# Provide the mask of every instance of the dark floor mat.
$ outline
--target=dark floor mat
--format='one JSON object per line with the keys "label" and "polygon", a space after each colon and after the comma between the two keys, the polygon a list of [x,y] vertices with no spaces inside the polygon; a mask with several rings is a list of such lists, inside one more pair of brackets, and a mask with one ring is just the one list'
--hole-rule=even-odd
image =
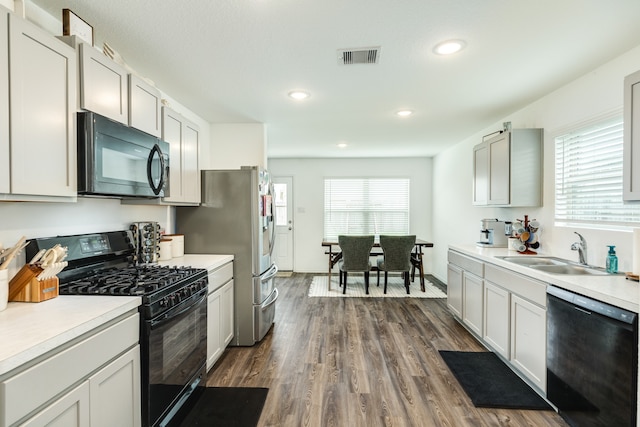
{"label": "dark floor mat", "polygon": [[448,366],[476,407],[506,408],[515,409],[552,410],[551,406],[535,392],[496,355],[491,352],[470,352],[444,351],[440,350],[440,354]]}
{"label": "dark floor mat", "polygon": [[180,424],[181,427],[253,427],[257,426],[268,392],[268,388],[222,387],[207,387]]}

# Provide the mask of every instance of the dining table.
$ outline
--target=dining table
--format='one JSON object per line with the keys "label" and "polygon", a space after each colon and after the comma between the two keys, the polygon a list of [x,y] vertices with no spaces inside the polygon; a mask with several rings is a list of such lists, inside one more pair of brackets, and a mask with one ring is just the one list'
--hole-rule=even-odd
{"label": "dining table", "polygon": [[[420,281],[421,291],[425,292],[424,270],[423,261],[423,248],[429,248],[433,247],[433,243],[417,238],[411,254],[412,273],[411,280],[415,280],[415,273],[418,269]],[[331,278],[332,270],[335,265],[342,257],[342,253],[339,247],[337,240],[327,239],[322,240],[322,246],[329,248],[324,251],[328,256],[328,287],[330,290],[331,282]],[[374,244],[369,255],[374,256],[383,255],[378,236],[376,236],[374,240]]]}

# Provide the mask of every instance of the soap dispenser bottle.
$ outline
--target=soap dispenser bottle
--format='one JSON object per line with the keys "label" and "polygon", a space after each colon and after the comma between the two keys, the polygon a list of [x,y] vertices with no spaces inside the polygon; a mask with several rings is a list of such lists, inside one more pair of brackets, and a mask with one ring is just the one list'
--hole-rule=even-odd
{"label": "soap dispenser bottle", "polygon": [[609,273],[617,273],[618,267],[618,261],[615,250],[615,246],[611,245],[608,245],[609,249],[609,251],[606,260],[606,271]]}

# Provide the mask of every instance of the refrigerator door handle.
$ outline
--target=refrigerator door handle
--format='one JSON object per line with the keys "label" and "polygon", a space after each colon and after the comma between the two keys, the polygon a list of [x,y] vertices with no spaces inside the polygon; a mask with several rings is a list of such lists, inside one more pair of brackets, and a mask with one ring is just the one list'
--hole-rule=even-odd
{"label": "refrigerator door handle", "polygon": [[[275,203],[271,203],[271,235],[269,245],[270,243],[270,247],[269,254],[271,258],[273,255],[273,251],[275,244],[275,208],[274,210]],[[269,182],[269,190],[271,195],[274,195],[274,187],[273,182]]]}
{"label": "refrigerator door handle", "polygon": [[264,273],[264,274],[261,278],[261,282],[264,282],[270,280],[277,274],[278,270],[277,266],[273,263],[272,265],[268,271]]}
{"label": "refrigerator door handle", "polygon": [[274,304],[275,304],[276,301],[279,295],[277,288],[275,288],[272,294],[272,298],[271,296],[267,301],[265,301],[261,307],[263,310]]}

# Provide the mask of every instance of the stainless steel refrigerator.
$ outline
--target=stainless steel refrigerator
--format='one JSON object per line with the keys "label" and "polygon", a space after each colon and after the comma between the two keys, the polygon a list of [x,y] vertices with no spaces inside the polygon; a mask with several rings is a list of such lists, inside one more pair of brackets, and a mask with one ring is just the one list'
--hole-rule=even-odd
{"label": "stainless steel refrigerator", "polygon": [[185,252],[192,254],[234,254],[235,322],[235,333],[231,345],[250,346],[261,340],[273,324],[275,313],[275,303],[279,293],[274,285],[277,268],[271,261],[274,242],[274,230],[271,180],[267,171],[254,166],[233,170],[201,170],[201,205],[196,207],[176,207],[176,233],[184,235]]}

